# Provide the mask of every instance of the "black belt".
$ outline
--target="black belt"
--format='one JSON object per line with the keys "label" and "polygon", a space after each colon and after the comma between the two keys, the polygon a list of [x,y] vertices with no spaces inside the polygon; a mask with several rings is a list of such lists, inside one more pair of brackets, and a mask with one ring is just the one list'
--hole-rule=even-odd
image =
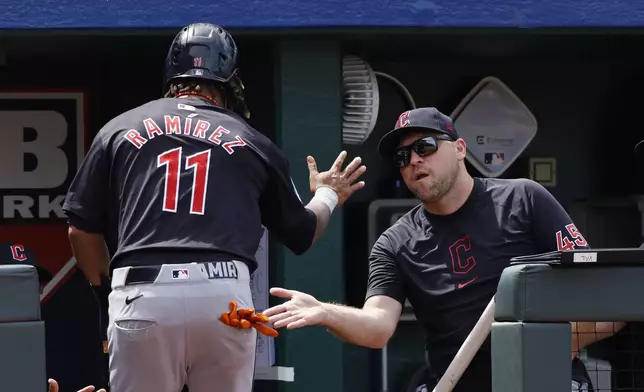
{"label": "black belt", "polygon": [[160,264],[155,266],[146,266],[130,267],[124,283],[124,285],[139,284],[152,283],[156,280],[161,270]]}

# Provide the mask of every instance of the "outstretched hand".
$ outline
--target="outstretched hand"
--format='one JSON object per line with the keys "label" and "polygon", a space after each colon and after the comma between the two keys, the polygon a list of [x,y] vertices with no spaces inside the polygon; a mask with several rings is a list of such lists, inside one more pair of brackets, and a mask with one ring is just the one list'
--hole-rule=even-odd
{"label": "outstretched hand", "polygon": [[347,151],[342,151],[337,158],[329,170],[324,172],[318,172],[317,164],[313,156],[308,156],[307,161],[309,170],[310,190],[314,192],[321,187],[325,186],[330,188],[335,191],[338,196],[338,206],[342,206],[351,195],[358,190],[362,189],[365,185],[365,181],[355,182],[366,172],[366,166],[362,165],[361,157],[355,157],[343,171],[342,166],[347,156]]}
{"label": "outstretched hand", "polygon": [[270,288],[270,294],[282,298],[289,299],[285,303],[272,307],[264,311],[264,314],[269,317],[269,321],[276,328],[286,327],[288,329],[293,329],[315,325],[322,325],[326,317],[326,312],[322,303],[312,296],[308,294],[294,290],[290,290],[282,288]]}

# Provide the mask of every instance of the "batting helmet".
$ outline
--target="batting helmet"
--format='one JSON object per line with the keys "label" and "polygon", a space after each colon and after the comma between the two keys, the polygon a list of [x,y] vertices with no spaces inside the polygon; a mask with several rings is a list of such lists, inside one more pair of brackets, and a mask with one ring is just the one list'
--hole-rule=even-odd
{"label": "batting helmet", "polygon": [[249,114],[243,95],[244,86],[239,77],[239,71],[237,67],[238,55],[238,48],[232,36],[223,28],[214,24],[202,23],[195,23],[183,28],[175,37],[170,47],[165,61],[164,84],[164,90],[168,89],[171,83],[181,79],[189,79],[206,80],[222,87],[227,106],[248,118]]}

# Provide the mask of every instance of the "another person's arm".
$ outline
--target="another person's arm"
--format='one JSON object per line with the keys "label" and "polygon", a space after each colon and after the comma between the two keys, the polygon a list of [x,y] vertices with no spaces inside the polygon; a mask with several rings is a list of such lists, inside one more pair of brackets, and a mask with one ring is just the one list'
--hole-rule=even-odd
{"label": "another person's arm", "polygon": [[343,151],[328,171],[319,173],[314,158],[309,156],[307,160],[309,171],[310,188],[315,194],[308,204],[304,206],[291,179],[286,161],[280,153],[276,153],[271,164],[268,183],[260,201],[260,208],[262,212],[262,223],[276,239],[298,255],[304,253],[325,231],[330,221],[331,216],[336,206],[342,206],[347,199],[356,191],[364,187],[364,182],[356,182],[366,169],[361,163],[360,158],[356,158],[342,171],[342,166],[347,154]]}
{"label": "another person's arm", "polygon": [[330,332],[343,341],[356,345],[372,348],[381,348],[385,346],[397,328],[405,297],[403,291],[402,284],[399,279],[389,240],[384,234],[373,247],[369,260],[369,278],[366,302],[362,308],[355,308],[343,305],[319,302],[311,295],[292,290],[273,287],[270,291],[272,295],[289,299],[289,301],[266,310],[265,313],[276,328],[294,329],[314,325],[326,326]]}
{"label": "another person's arm", "polygon": [[63,204],[63,211],[67,214],[69,225],[69,236],[72,249],[78,265],[92,285],[99,286],[102,281],[102,277],[108,277],[109,254],[102,234],[105,222],[107,187],[109,180],[109,162],[103,142],[100,138],[96,137],[71,184]]}
{"label": "another person's arm", "polygon": [[[531,205],[531,216],[534,240],[538,245],[538,252],[543,253],[558,250],[586,249],[590,247],[588,243],[565,210],[551,194],[546,189],[536,182],[529,182],[527,186],[529,201]],[[610,336],[619,331],[625,326],[625,322],[572,322],[573,344],[572,357],[576,356],[580,350],[593,343]]]}

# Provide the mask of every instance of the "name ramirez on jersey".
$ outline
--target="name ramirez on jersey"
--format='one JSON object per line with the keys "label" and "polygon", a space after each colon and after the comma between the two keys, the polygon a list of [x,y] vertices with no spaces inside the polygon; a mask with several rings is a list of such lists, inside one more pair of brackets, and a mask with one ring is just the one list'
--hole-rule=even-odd
{"label": "name ramirez on jersey", "polygon": [[138,149],[150,140],[158,136],[171,135],[190,135],[196,138],[208,141],[223,148],[229,154],[233,154],[235,147],[247,146],[246,141],[238,134],[231,135],[234,140],[222,143],[221,137],[232,132],[220,125],[215,127],[207,120],[197,119],[193,122],[193,117],[189,116],[183,119],[177,115],[163,114],[164,123],[160,125],[155,122],[152,118],[143,119],[144,135],[136,129],[130,129],[122,136]]}

